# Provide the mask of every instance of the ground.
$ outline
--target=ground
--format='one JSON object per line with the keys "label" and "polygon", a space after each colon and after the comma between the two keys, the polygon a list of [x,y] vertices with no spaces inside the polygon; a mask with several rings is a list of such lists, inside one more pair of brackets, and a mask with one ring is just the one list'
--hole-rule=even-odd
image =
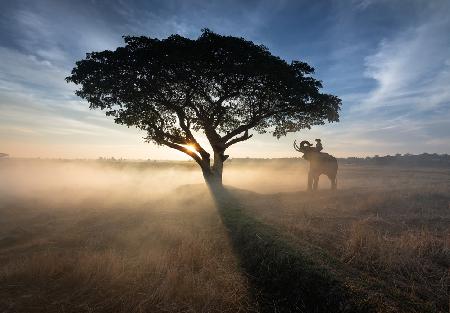
{"label": "ground", "polygon": [[322,312],[448,312],[448,272],[450,260],[450,169],[340,166],[337,192],[328,191],[329,181],[323,176],[318,193],[306,192],[306,164],[301,160],[227,161],[224,178],[226,191],[212,194],[203,184],[200,171],[191,163],[16,160],[0,160],[0,312],[271,312],[275,311]]}

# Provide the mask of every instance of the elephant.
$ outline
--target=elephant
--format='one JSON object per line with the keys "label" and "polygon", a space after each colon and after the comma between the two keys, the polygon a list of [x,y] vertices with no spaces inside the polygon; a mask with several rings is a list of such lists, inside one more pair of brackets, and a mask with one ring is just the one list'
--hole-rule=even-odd
{"label": "elephant", "polygon": [[308,175],[308,190],[317,190],[320,175],[323,174],[327,175],[331,182],[331,189],[334,190],[337,188],[337,174],[338,166],[337,159],[331,155],[327,153],[320,152],[307,141],[302,141],[298,147],[295,140],[294,143],[294,149],[299,152],[304,153],[303,158],[310,162],[310,167]]}

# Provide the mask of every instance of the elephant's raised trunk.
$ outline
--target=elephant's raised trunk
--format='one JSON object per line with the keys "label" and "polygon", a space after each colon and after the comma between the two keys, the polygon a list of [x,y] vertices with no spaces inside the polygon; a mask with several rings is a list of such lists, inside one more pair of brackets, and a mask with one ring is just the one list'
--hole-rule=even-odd
{"label": "elephant's raised trunk", "polygon": [[298,151],[299,152],[301,152],[306,153],[305,148],[308,148],[312,146],[312,144],[307,140],[302,140],[304,141],[300,142],[300,145],[297,145],[297,140],[294,140],[294,149]]}
{"label": "elephant's raised trunk", "polygon": [[305,148],[313,146],[312,145],[312,144],[305,140],[303,141],[301,141],[300,145],[298,145],[296,144],[296,140],[294,140],[293,146],[296,151],[305,153]]}

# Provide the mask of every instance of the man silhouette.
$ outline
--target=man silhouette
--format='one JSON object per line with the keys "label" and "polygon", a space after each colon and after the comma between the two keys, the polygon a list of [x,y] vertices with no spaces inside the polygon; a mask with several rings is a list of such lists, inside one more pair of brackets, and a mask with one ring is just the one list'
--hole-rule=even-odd
{"label": "man silhouette", "polygon": [[322,142],[321,144],[321,139],[315,139],[316,143],[316,146],[315,147],[318,152],[322,151],[323,149]]}

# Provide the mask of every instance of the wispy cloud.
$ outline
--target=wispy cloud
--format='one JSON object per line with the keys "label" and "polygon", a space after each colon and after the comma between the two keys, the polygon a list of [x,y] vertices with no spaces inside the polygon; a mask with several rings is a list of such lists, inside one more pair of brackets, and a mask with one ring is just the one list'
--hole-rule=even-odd
{"label": "wispy cloud", "polygon": [[7,91],[18,91],[25,94],[32,92],[37,93],[39,92],[48,96],[55,97],[68,93],[68,91],[73,91],[73,87],[64,82],[64,78],[69,72],[65,69],[54,65],[49,61],[37,58],[36,55],[24,53],[11,48],[0,47],[0,58],[3,62],[0,62],[0,90]]}
{"label": "wispy cloud", "polygon": [[383,40],[375,53],[366,57],[366,77],[373,79],[377,82],[377,86],[359,106],[354,106],[355,110],[373,110],[381,107],[398,106],[403,106],[411,110],[429,110],[444,105],[450,105],[450,94],[448,90],[450,83],[450,38],[448,34],[450,27],[450,20],[448,16],[442,17],[441,13],[431,17],[431,21],[427,23],[400,33],[394,38],[390,40]]}
{"label": "wispy cloud", "polygon": [[14,144],[21,145],[21,151],[28,151],[23,147],[32,143],[35,148],[41,146],[38,151],[62,151],[63,146],[76,152],[83,144],[95,145],[98,153],[107,145],[112,152],[114,146],[126,147],[140,158],[150,152],[165,158],[177,157],[171,152],[141,142],[142,134],[135,130],[115,125],[100,112],[88,110],[88,104],[73,96],[74,86],[63,81],[77,60],[83,58],[86,52],[115,48],[123,43],[121,36],[125,34],[164,37],[175,33],[194,38],[204,26],[221,33],[244,37],[267,46],[282,58],[307,60],[317,67],[317,74],[324,82],[327,91],[343,97],[344,105],[340,123],[313,128],[277,141],[270,135],[255,136],[250,142],[232,148],[231,156],[292,156],[291,143],[294,137],[323,138],[328,151],[341,155],[358,155],[425,151],[450,152],[450,36],[450,4],[445,1],[427,2],[417,1],[355,0],[332,2],[326,5],[304,1],[232,1],[225,3],[218,1],[188,1],[160,2],[132,0],[90,1],[48,1],[28,2],[19,0],[2,5],[0,16],[0,145],[10,142],[11,152],[14,156]]}

